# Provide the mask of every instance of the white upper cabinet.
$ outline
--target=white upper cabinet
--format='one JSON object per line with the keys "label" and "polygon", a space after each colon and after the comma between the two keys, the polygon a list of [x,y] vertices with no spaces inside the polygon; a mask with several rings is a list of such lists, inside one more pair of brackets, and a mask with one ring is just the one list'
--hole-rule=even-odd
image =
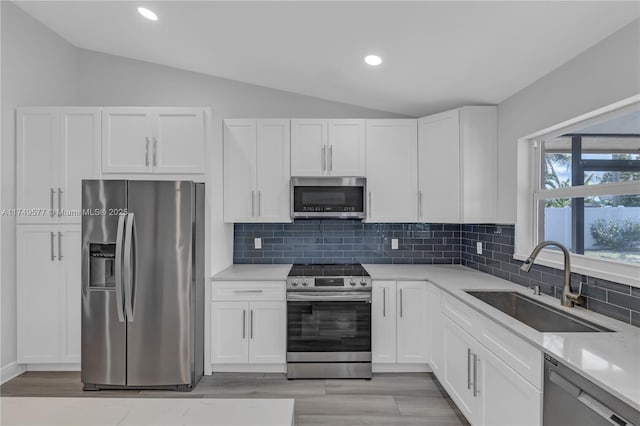
{"label": "white upper cabinet", "polygon": [[367,222],[417,222],[418,183],[417,140],[417,121],[413,119],[379,119],[366,121],[366,170],[368,197],[368,211]]}
{"label": "white upper cabinet", "polygon": [[81,179],[99,178],[101,111],[97,108],[49,108],[20,108],[17,112],[17,209],[33,209],[29,215],[18,215],[17,223],[80,223],[81,195]]}
{"label": "white upper cabinet", "polygon": [[224,153],[224,222],[290,222],[289,198],[290,166],[290,120],[259,120],[235,119],[224,121],[223,149]]}
{"label": "white upper cabinet", "polygon": [[196,174],[204,173],[205,141],[205,129],[204,110],[200,108],[149,108],[123,107],[121,108],[104,108],[103,113],[102,161],[102,173],[151,173]]}
{"label": "white upper cabinet", "polygon": [[306,119],[302,120],[291,120],[291,170],[293,176],[364,176],[365,172],[365,129],[364,120],[354,119],[325,120],[320,119]]}
{"label": "white upper cabinet", "polygon": [[419,197],[418,220],[422,222],[457,223],[494,223],[497,215],[497,109],[493,105],[461,108],[418,119]]}

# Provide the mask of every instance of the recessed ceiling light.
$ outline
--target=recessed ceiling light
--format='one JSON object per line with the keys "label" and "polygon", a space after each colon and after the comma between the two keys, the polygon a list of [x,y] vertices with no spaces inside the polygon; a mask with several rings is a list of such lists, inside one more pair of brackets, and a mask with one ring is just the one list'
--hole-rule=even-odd
{"label": "recessed ceiling light", "polygon": [[157,21],[158,19],[157,15],[152,11],[146,8],[142,7],[138,7],[138,12],[144,17],[148,19],[153,21]]}
{"label": "recessed ceiling light", "polygon": [[364,58],[365,63],[366,63],[371,66],[377,66],[381,64],[382,63],[382,59],[379,56],[375,55],[369,55]]}

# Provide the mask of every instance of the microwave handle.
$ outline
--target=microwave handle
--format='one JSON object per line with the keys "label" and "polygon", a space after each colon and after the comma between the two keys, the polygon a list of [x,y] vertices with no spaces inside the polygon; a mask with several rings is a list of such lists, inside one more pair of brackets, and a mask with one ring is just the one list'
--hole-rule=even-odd
{"label": "microwave handle", "polygon": [[371,206],[371,191],[369,191],[368,194],[368,212],[367,214],[370,218],[371,216],[371,211],[372,213]]}

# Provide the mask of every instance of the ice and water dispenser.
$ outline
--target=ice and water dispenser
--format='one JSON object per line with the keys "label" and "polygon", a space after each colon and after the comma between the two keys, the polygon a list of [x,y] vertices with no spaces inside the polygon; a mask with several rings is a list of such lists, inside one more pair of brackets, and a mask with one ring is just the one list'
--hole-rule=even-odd
{"label": "ice and water dispenser", "polygon": [[89,243],[90,269],[90,280],[89,287],[95,289],[106,289],[115,288],[115,243]]}

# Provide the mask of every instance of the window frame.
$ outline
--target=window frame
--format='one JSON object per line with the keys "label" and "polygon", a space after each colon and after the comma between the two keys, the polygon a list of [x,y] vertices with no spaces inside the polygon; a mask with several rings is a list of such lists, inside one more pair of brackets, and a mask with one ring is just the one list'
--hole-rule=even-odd
{"label": "window frame", "polygon": [[[540,200],[555,198],[570,198],[598,195],[640,194],[640,182],[634,181],[551,189],[544,189],[542,183],[542,156],[541,141],[562,135],[627,111],[637,110],[640,104],[640,94],[639,94],[518,139],[517,146],[517,207],[515,237],[514,259],[523,261],[528,258],[535,245],[542,241],[540,220],[543,213]],[[571,253],[571,271],[577,273],[621,283],[640,288],[640,266],[628,263],[618,262]],[[544,248],[534,263],[557,269],[563,269],[563,257],[560,251]]]}

